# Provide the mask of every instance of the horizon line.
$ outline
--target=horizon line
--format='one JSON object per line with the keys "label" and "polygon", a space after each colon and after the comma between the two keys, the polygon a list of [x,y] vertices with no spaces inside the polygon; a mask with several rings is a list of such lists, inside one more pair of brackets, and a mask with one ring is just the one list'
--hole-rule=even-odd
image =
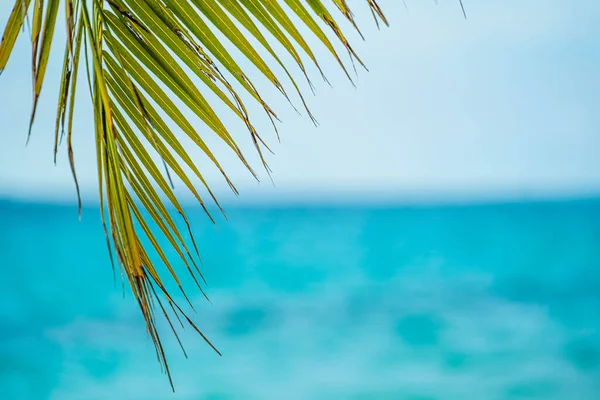
{"label": "horizon line", "polygon": [[[554,203],[588,201],[600,201],[600,190],[584,190],[577,192],[544,192],[520,193],[515,192],[507,193],[500,192],[494,193],[474,193],[460,192],[456,193],[428,192],[406,192],[400,195],[396,193],[389,193],[383,196],[379,193],[367,193],[353,192],[326,194],[307,191],[303,193],[287,193],[282,196],[241,195],[237,197],[233,195],[217,196],[221,207],[230,209],[243,208],[262,208],[269,207],[276,208],[309,207],[407,207],[432,206],[491,205],[525,203]],[[65,196],[46,197],[42,196],[30,196],[19,194],[0,193],[0,203],[17,203],[34,205],[77,206],[77,198],[74,194],[70,199]],[[82,196],[83,208],[96,208],[100,205],[97,196],[88,196]],[[200,203],[193,198],[181,195],[180,202],[183,207],[200,207]],[[212,200],[205,203],[208,208],[219,208]]]}

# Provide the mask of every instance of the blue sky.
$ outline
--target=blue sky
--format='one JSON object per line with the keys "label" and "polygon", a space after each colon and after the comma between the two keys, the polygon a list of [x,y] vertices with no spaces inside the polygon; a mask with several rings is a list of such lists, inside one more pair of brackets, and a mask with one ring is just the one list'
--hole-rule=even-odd
{"label": "blue sky", "polygon": [[[281,143],[277,142],[266,121],[257,120],[275,153],[269,160],[275,183],[273,188],[264,172],[259,186],[229,153],[217,152],[242,194],[241,200],[343,199],[348,196],[399,198],[415,196],[455,197],[505,197],[572,196],[600,193],[600,95],[600,55],[598,48],[600,4],[593,0],[572,2],[525,0],[465,1],[469,17],[465,22],[456,1],[420,2],[407,0],[408,11],[396,0],[381,2],[393,26],[377,32],[366,7],[355,7],[367,41],[363,43],[356,35],[351,35],[355,47],[371,71],[359,71],[356,88],[351,86],[319,46],[317,52],[332,83],[333,89],[312,75],[317,87],[317,97],[309,96],[309,105],[321,125],[316,129],[306,117],[300,117],[272,92],[266,95],[284,122],[280,125]],[[24,35],[0,81],[0,112],[3,140],[0,150],[0,197],[74,201],[74,191],[65,151],[63,147],[56,168],[51,161],[57,83],[48,81],[29,147],[24,147],[31,101],[28,43]],[[95,166],[91,120],[85,87],[81,85],[75,143],[76,161],[82,189],[89,200],[95,198]],[[226,197],[227,190],[215,170],[205,170],[210,184]],[[62,47],[58,45],[48,79],[58,76]],[[1,2],[0,7],[0,27],[5,24],[12,2]],[[252,147],[247,137],[241,135],[242,146],[250,155]]]}

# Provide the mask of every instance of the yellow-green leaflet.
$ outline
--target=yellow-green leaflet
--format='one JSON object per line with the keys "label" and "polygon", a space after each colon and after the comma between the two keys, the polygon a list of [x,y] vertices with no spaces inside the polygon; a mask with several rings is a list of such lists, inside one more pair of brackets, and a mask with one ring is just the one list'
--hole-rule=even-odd
{"label": "yellow-green leaflet", "polygon": [[1,40],[0,43],[0,75],[6,66],[26,16],[26,11],[29,7],[31,0],[15,0],[15,4],[10,15]]}

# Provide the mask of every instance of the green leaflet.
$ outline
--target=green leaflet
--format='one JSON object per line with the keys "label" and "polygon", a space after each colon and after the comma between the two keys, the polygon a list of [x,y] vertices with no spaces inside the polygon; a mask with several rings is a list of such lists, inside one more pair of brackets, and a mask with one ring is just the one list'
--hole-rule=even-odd
{"label": "green leaflet", "polygon": [[[310,15],[303,5],[301,4],[299,0],[285,0],[285,2],[313,33],[325,46],[338,62],[350,80],[351,79],[344,65],[333,46],[325,34]],[[328,10],[324,9],[319,9],[320,14],[326,14]],[[277,4],[277,2],[266,0],[260,0],[268,3]],[[312,1],[308,1],[314,11],[315,7]]]}
{"label": "green leaflet", "polygon": [[1,40],[0,43],[0,75],[6,66],[26,16],[26,11],[29,7],[31,0],[15,0],[15,4],[10,15]]}

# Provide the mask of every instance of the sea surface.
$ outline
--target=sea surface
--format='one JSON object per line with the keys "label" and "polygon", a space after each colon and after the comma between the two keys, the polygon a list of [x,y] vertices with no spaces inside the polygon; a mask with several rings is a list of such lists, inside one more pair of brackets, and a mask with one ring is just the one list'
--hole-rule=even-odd
{"label": "sea surface", "polygon": [[500,400],[505,399],[600,400],[600,200],[579,201],[441,206],[317,206],[228,208],[228,221],[219,220],[217,230],[198,209],[188,207],[203,261],[210,305],[189,281],[184,282],[197,311],[192,318],[224,355],[220,357],[189,329],[181,336],[188,355],[187,360],[163,323],[161,330],[174,381],[175,394],[160,369],[136,302],[126,288],[124,296],[119,275],[114,280],[97,209],[85,208],[80,222],[75,207],[1,201],[0,211],[0,399],[81,399],[229,399]]}

